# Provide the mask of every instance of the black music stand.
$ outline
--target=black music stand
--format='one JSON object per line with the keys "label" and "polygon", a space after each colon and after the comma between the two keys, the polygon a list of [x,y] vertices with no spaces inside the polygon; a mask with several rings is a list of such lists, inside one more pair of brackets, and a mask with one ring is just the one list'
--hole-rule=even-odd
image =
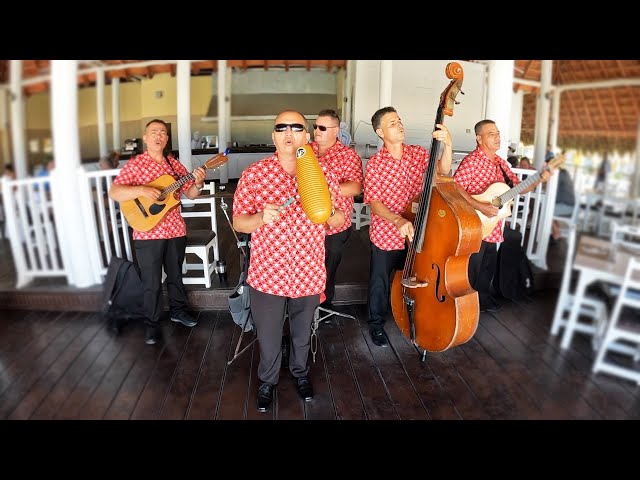
{"label": "black music stand", "polygon": [[[241,255],[240,264],[244,271],[248,269],[250,245],[250,240],[247,238],[241,241],[238,237],[234,229],[227,212],[228,206],[225,202],[223,196],[221,199],[221,208],[225,216],[237,243],[236,243]],[[228,361],[226,365],[229,365],[248,349],[257,339],[256,325],[254,323],[253,327],[254,337],[245,347],[240,350],[244,333],[245,333],[245,328],[251,317],[250,313],[245,319],[242,325],[240,325],[241,331],[234,353],[233,358]],[[249,288],[245,284],[245,288]]]}

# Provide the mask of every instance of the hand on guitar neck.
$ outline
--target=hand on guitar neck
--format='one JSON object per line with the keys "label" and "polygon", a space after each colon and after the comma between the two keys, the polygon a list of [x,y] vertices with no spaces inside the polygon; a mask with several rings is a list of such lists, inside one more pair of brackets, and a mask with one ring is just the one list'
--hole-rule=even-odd
{"label": "hand on guitar neck", "polygon": [[500,182],[493,183],[482,193],[469,196],[482,204],[476,209],[482,224],[482,239],[486,238],[493,230],[501,219],[511,216],[511,205],[515,197],[519,194],[524,194],[536,188],[537,184],[542,181],[546,182],[557,168],[560,165],[566,160],[563,154],[548,162],[540,171],[529,175],[520,183],[511,189],[506,183]]}

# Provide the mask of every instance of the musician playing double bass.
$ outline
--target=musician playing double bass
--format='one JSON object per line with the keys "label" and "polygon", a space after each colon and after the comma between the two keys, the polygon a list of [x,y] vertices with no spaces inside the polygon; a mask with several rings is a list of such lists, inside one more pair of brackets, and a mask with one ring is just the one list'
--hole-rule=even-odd
{"label": "musician playing double bass", "polygon": [[[470,196],[481,194],[492,184],[496,182],[506,182],[505,175],[512,182],[512,186],[518,185],[521,180],[511,171],[509,163],[496,154],[500,147],[500,132],[493,120],[485,119],[475,124],[475,132],[477,145],[476,149],[464,157],[454,175],[454,180],[458,186],[458,191],[474,208],[490,218],[498,215],[498,208],[490,203],[477,200]],[[479,292],[480,312],[494,312],[499,310],[500,306],[492,295],[492,282],[497,266],[497,244],[504,240],[502,229],[503,219],[500,219],[490,234],[483,239],[479,252],[472,254],[469,261],[468,276],[471,286]],[[552,173],[545,170],[540,174],[540,179],[520,193],[526,193],[535,189],[541,181],[546,182]]]}
{"label": "musician playing double bass", "polygon": [[[369,231],[371,244],[370,271],[368,294],[369,317],[368,322],[372,340],[375,345],[383,347],[388,345],[384,328],[385,319],[389,309],[390,289],[390,276],[393,270],[402,270],[407,254],[406,240],[413,241],[414,229],[413,223],[406,219],[402,215],[409,203],[421,191],[423,178],[430,160],[430,152],[419,145],[404,145],[405,135],[404,126],[395,108],[389,106],[377,110],[372,117],[372,126],[375,132],[384,142],[383,147],[368,160],[365,174],[364,201],[371,209],[371,220]],[[450,171],[452,162],[452,140],[448,129],[442,124],[436,124],[437,129],[432,132],[432,137],[443,143],[442,156],[438,161],[438,172],[445,175]]]}

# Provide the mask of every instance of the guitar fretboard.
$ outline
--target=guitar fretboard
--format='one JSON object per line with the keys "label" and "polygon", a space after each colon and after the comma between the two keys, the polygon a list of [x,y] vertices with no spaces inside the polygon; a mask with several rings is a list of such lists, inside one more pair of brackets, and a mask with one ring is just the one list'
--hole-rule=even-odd
{"label": "guitar fretboard", "polygon": [[504,205],[508,202],[513,199],[523,191],[539,180],[540,176],[540,172],[536,172],[527,176],[527,178],[517,185],[504,193],[498,197],[500,200],[500,206]]}
{"label": "guitar fretboard", "polygon": [[170,194],[182,187],[185,183],[191,180],[196,180],[192,172],[183,177],[179,180],[166,187],[161,193],[160,198],[166,198]]}

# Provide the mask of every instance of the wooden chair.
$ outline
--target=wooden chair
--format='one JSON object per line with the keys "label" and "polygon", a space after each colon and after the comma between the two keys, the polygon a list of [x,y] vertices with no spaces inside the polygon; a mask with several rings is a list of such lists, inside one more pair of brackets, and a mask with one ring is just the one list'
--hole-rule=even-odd
{"label": "wooden chair", "polygon": [[577,321],[576,330],[593,336],[592,346],[596,350],[598,343],[598,332],[602,332],[606,324],[607,314],[607,309],[605,303],[601,300],[591,296],[586,296],[580,305],[574,306],[574,297],[570,289],[576,243],[576,225],[566,218],[559,217],[555,217],[561,225],[560,231],[562,236],[567,239],[567,249],[563,275],[552,324],[551,329],[551,334],[555,336],[566,323],[564,315],[569,313],[572,308],[579,308],[579,316],[591,318],[589,323]]}
{"label": "wooden chair", "polygon": [[[632,257],[628,265],[623,283],[613,309],[610,320],[603,335],[592,369],[593,373],[603,372],[633,381],[640,385],[640,367],[637,362],[640,358],[640,259]],[[626,353],[627,357],[618,356],[614,358],[609,352]],[[621,341],[629,347],[626,351],[621,351],[620,346]],[[633,358],[628,358],[629,354]]]}
{"label": "wooden chair", "polygon": [[[183,197],[182,202],[182,215],[187,223],[187,245],[185,251],[185,259],[183,263],[183,275],[187,274],[191,270],[202,270],[202,275],[196,276],[184,276],[183,284],[204,284],[206,289],[211,287],[211,276],[216,267],[216,263],[219,259],[218,240],[217,235],[216,200],[213,195],[215,191],[215,182],[206,182],[200,196],[193,200]],[[190,219],[198,217],[210,219],[205,228]],[[186,257],[190,254],[195,254],[201,261],[197,263],[189,263]]]}

